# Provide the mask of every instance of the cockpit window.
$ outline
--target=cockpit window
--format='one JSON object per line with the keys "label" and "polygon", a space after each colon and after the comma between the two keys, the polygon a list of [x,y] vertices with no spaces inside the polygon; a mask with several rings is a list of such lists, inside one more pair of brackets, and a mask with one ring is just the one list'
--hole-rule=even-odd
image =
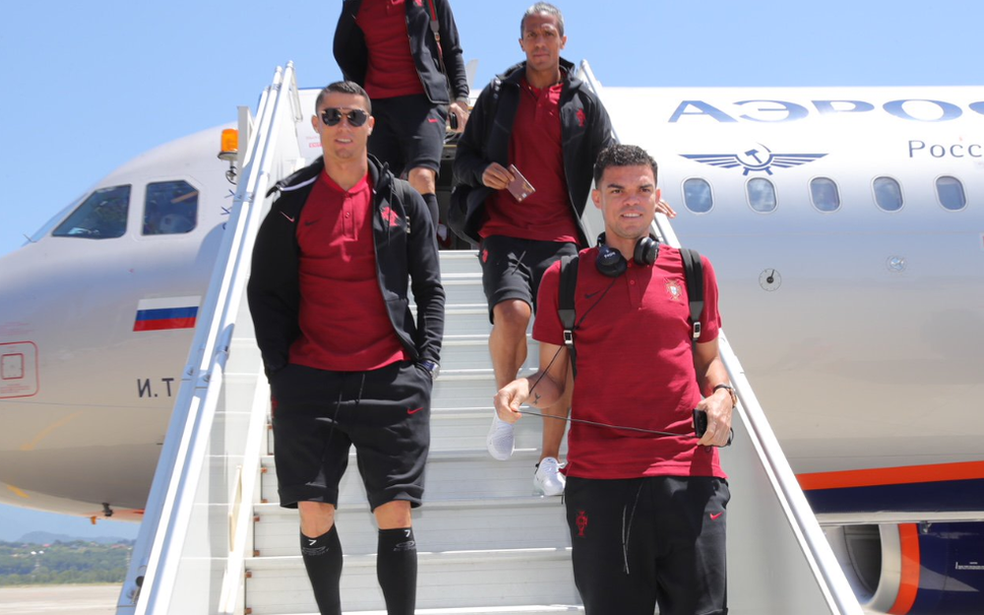
{"label": "cockpit window", "polygon": [[937,195],[942,206],[946,209],[952,211],[962,210],[966,205],[966,196],[961,182],[957,178],[950,176],[941,176],[936,181]]}
{"label": "cockpit window", "polygon": [[879,177],[874,180],[873,184],[876,203],[879,208],[885,211],[892,212],[900,210],[903,205],[903,199],[900,185],[895,179],[888,177]]}
{"label": "cockpit window", "polygon": [[685,205],[691,212],[700,214],[709,212],[713,206],[713,200],[709,183],[703,179],[697,178],[691,178],[684,181],[684,201]]}
{"label": "cockpit window", "polygon": [[775,210],[777,206],[777,200],[775,188],[771,181],[763,178],[755,178],[748,181],[746,188],[749,205],[757,212],[762,213],[769,213]]}
{"label": "cockpit window", "polygon": [[142,234],[147,235],[163,235],[188,233],[196,227],[199,195],[198,190],[186,182],[180,180],[147,184]]}
{"label": "cockpit window", "polygon": [[87,198],[51,234],[60,237],[78,237],[90,239],[104,239],[121,237],[126,232],[129,202],[131,187],[126,185],[98,189]]}
{"label": "cockpit window", "polygon": [[832,212],[837,211],[840,207],[839,191],[835,182],[828,178],[815,178],[810,183],[811,199],[814,206],[819,212]]}

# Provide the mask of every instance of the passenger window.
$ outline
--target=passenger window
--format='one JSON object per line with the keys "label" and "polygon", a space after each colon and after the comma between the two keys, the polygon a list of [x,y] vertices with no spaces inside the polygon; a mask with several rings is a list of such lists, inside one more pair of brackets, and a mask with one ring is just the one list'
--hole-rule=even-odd
{"label": "passenger window", "polygon": [[835,182],[828,178],[815,178],[810,183],[811,199],[814,207],[821,212],[832,212],[837,211],[840,207],[839,191]]}
{"label": "passenger window", "polygon": [[183,180],[147,184],[143,228],[143,235],[163,235],[188,233],[196,227],[199,191]]}
{"label": "passenger window", "polygon": [[900,210],[903,205],[903,201],[900,184],[892,178],[888,177],[879,177],[874,180],[874,188],[876,204],[881,209],[885,211],[892,212]]}
{"label": "passenger window", "polygon": [[966,205],[966,196],[961,182],[956,178],[949,176],[943,176],[936,180],[937,195],[941,205],[946,209],[952,211],[962,210]]}
{"label": "passenger window", "polygon": [[762,178],[755,178],[748,181],[746,188],[749,205],[757,212],[764,213],[769,213],[775,210],[777,205],[777,201],[775,188],[770,180]]}
{"label": "passenger window", "polygon": [[98,189],[87,198],[51,234],[60,237],[78,237],[92,239],[120,238],[126,231],[131,186],[125,185]]}
{"label": "passenger window", "polygon": [[694,213],[702,214],[710,211],[713,206],[713,202],[710,185],[707,181],[699,178],[691,178],[684,181],[684,203],[688,210]]}

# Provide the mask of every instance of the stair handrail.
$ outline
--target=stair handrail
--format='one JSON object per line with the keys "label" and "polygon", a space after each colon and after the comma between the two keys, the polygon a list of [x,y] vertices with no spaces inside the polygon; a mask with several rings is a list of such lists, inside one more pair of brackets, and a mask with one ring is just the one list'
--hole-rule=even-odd
{"label": "stair handrail", "polygon": [[[739,399],[736,411],[747,429],[748,435],[760,458],[773,490],[831,612],[840,615],[862,615],[862,609],[841,568],[793,472],[745,374],[744,369],[722,330],[718,338],[720,355]],[[677,248],[681,246],[668,218],[662,214],[656,214],[652,231],[666,244]],[[579,70],[582,78],[603,102],[603,87],[595,76],[587,60],[582,60]]]}
{"label": "stair handrail", "polygon": [[220,394],[237,311],[242,298],[252,247],[269,183],[280,131],[273,129],[282,113],[290,113],[293,121],[300,119],[293,64],[289,62],[285,68],[277,67],[272,83],[261,95],[255,124],[249,136],[242,172],[207,293],[204,299],[188,361],[185,367],[152,485],[141,527],[117,607],[117,615],[165,614],[171,612],[168,608],[200,476],[205,463],[211,427]]}

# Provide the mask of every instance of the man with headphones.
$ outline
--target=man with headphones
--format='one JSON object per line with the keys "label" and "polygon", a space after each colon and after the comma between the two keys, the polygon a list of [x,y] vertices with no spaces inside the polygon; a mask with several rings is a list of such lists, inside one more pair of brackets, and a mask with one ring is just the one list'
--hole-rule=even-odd
{"label": "man with headphones", "polygon": [[[565,499],[572,543],[575,580],[587,614],[652,615],[657,604],[662,615],[726,614],[725,510],[731,494],[715,448],[728,443],[735,396],[718,350],[719,317],[716,277],[709,261],[702,257],[704,300],[700,337],[694,342],[681,251],[658,243],[649,234],[659,199],[656,162],[642,149],[634,146],[614,145],[601,152],[595,166],[592,199],[603,215],[606,229],[598,247],[580,251],[576,285],[573,341],[577,352],[571,418]],[[559,313],[560,262],[543,274],[532,337],[540,342],[540,371],[530,377],[517,379],[500,390],[494,402],[500,419],[512,424],[519,419],[523,402],[537,409],[549,406],[566,393],[571,362]],[[693,409],[706,411],[707,431],[698,439],[693,432]]]}

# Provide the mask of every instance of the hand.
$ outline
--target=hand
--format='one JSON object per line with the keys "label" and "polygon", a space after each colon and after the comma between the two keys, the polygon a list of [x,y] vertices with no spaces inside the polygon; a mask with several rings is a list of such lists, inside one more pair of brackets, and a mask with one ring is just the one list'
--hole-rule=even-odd
{"label": "hand", "polygon": [[502,421],[512,424],[517,422],[523,415],[519,410],[520,406],[529,396],[529,383],[527,379],[524,378],[515,380],[499,390],[494,399],[494,406],[498,416]]}
{"label": "hand", "polygon": [[727,446],[731,433],[733,407],[730,393],[724,389],[719,389],[711,396],[703,399],[697,405],[697,409],[706,411],[708,423],[706,433],[698,442],[698,446],[716,446],[720,447]]}
{"label": "hand", "polygon": [[453,115],[456,119],[456,127],[454,132],[461,133],[464,129],[470,115],[466,105],[456,101],[451,103],[449,106],[449,113]]}
{"label": "hand", "polygon": [[660,199],[656,206],[656,212],[661,213],[672,219],[677,216],[676,212],[672,208],[666,201]]}
{"label": "hand", "polygon": [[487,166],[482,175],[482,183],[486,186],[496,190],[501,190],[506,188],[515,178],[511,172],[496,162],[492,162]]}

